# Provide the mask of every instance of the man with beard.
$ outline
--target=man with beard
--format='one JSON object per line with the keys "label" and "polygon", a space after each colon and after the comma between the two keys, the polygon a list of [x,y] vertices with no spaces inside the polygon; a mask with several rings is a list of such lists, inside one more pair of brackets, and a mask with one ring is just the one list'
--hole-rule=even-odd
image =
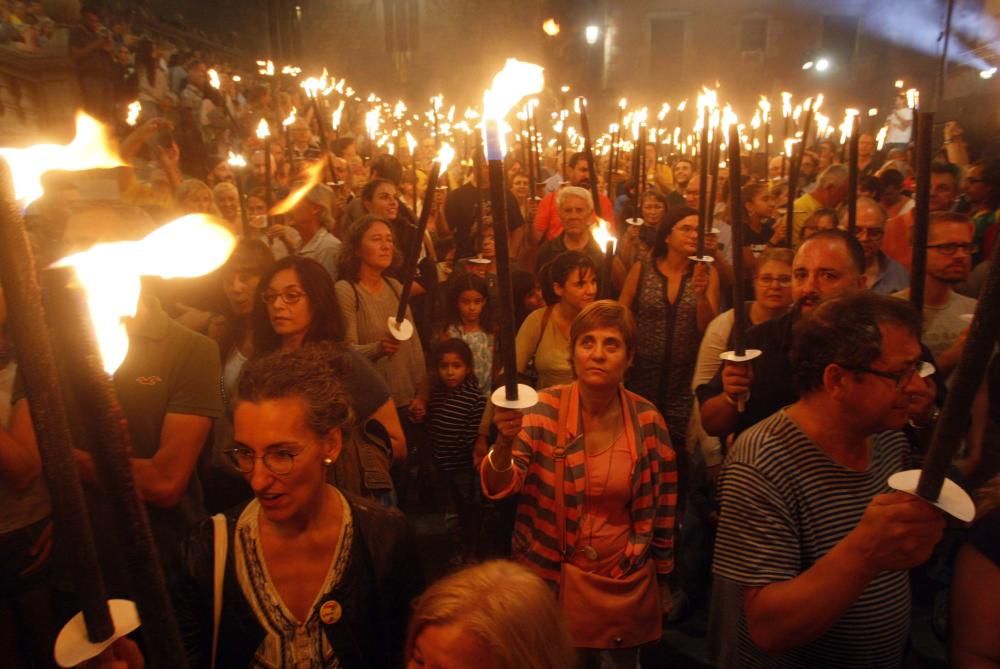
{"label": "man with beard", "polygon": [[[788,355],[792,340],[792,325],[823,301],[851,294],[865,288],[864,251],[854,237],[841,230],[824,230],[818,232],[799,247],[793,262],[793,308],[785,315],[750,328],[746,334],[746,348],[762,350],[762,355],[749,363],[725,363],[712,380],[697,389],[703,427],[709,435],[720,437],[745,430],[798,398],[792,379],[793,371]],[[738,412],[738,400],[745,400],[745,411]]]}
{"label": "man with beard", "polygon": [[[539,203],[534,222],[535,238],[536,245],[540,245],[559,236],[563,229],[557,202],[558,192],[549,192]],[[577,152],[570,157],[568,163],[568,181],[567,185],[590,189],[591,183],[591,175],[585,152]],[[615,220],[613,204],[604,194],[600,194],[600,217],[612,224]]]}
{"label": "man with beard", "polygon": [[667,195],[668,203],[669,207],[681,206],[685,206],[686,193],[695,171],[695,167],[693,161],[683,157],[676,160],[672,166],[674,187]]}
{"label": "man with beard", "polygon": [[[920,318],[911,305],[865,291],[823,303],[796,324],[790,355],[798,399],[740,435],[719,477],[721,512],[714,564],[716,618],[729,622],[718,629],[719,667],[900,667],[910,628],[910,570],[926,562],[946,527],[942,512],[909,493],[888,491],[887,479],[907,466],[909,445],[900,430],[910,417],[911,396],[928,394],[919,342]],[[802,266],[796,257],[796,276]]]}
{"label": "man with beard", "polygon": [[[935,357],[937,369],[946,377],[956,367],[961,356],[969,323],[963,316],[976,312],[977,300],[957,293],[953,290],[954,286],[966,280],[970,272],[972,255],[977,251],[973,239],[973,227],[967,215],[951,212],[936,212],[931,215],[929,222],[923,308],[924,327],[922,340]],[[909,299],[909,288],[894,294],[898,298]]]}

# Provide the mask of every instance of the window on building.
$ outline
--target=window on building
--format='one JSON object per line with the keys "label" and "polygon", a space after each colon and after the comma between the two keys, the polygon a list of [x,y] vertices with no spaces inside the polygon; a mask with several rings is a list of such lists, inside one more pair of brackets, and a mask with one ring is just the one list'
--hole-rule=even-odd
{"label": "window on building", "polygon": [[745,53],[758,51],[761,52],[766,52],[767,40],[768,18],[756,17],[744,19],[741,23],[741,28],[740,51]]}
{"label": "window on building", "polygon": [[685,17],[650,18],[650,70],[655,71],[663,67],[665,48],[670,55],[670,66],[672,71],[678,75],[684,71],[684,50],[686,27]]}

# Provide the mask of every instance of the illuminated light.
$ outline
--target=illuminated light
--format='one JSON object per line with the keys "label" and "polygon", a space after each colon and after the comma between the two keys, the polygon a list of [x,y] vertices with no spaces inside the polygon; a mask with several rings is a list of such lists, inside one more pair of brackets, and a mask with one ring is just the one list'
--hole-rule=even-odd
{"label": "illuminated light", "polygon": [[265,76],[274,76],[275,71],[273,62],[269,60],[257,60],[256,63],[258,67],[258,71],[260,75]]}
{"label": "illuminated light", "polygon": [[678,105],[677,109],[680,113],[681,112],[685,111],[687,104],[687,99],[685,99],[680,103]]}
{"label": "illuminated light", "polygon": [[440,165],[440,174],[444,174],[455,157],[455,150],[446,142],[444,142],[439,150],[437,155],[433,160]]}
{"label": "illuminated light", "polygon": [[888,128],[887,126],[883,126],[877,134],[876,139],[877,145],[877,149],[881,151],[887,136]]}
{"label": "illuminated light", "polygon": [[663,103],[660,111],[657,116],[658,120],[662,122],[667,114],[668,114],[671,108],[669,103]]}
{"label": "illuminated light", "polygon": [[877,115],[878,113],[878,109],[876,108],[871,108],[867,112],[869,117],[873,117]]}
{"label": "illuminated light", "polygon": [[9,164],[14,185],[15,198],[22,206],[26,206],[44,194],[40,177],[46,172],[52,170],[77,171],[96,169],[107,169],[125,165],[114,146],[107,127],[83,112],[77,112],[75,137],[68,145],[38,144],[21,149],[11,148],[0,148],[0,156]]}
{"label": "illuminated light", "polygon": [[600,30],[598,26],[594,25],[588,25],[585,29],[585,38],[587,43],[591,45],[596,44],[600,35]]}
{"label": "illuminated light", "polygon": [[981,71],[979,73],[980,78],[986,80],[991,78],[995,75],[997,71],[997,67],[991,67]]}
{"label": "illuminated light", "polygon": [[271,136],[269,127],[266,118],[261,118],[256,129],[256,136],[260,139],[264,139]]}
{"label": "illuminated light", "polygon": [[291,126],[295,122],[296,118],[296,111],[293,107],[288,117],[285,118],[282,122],[283,127],[287,128]]}
{"label": "illuminated light", "polygon": [[299,67],[287,65],[282,68],[281,73],[287,75],[295,77],[299,75],[303,71]]}
{"label": "illuminated light", "polygon": [[553,37],[560,33],[560,27],[558,23],[553,18],[549,18],[543,23],[542,28],[546,35]]}
{"label": "illuminated light", "polygon": [[894,83],[895,88],[900,89],[904,88],[904,81],[902,80],[896,80]]}
{"label": "illuminated light", "polygon": [[807,61],[802,65],[802,69],[805,70],[809,70],[813,68],[814,66],[814,62],[812,61]]}
{"label": "illuminated light", "polygon": [[214,89],[219,90],[221,86],[221,81],[218,72],[214,69],[209,69],[207,74],[208,74],[210,86]]}
{"label": "illuminated light", "polygon": [[560,90],[562,93],[566,93],[570,91],[570,86],[566,85],[563,85],[560,89]]}
{"label": "illuminated light", "polygon": [[130,126],[135,126],[141,111],[141,103],[137,100],[129,103],[127,110],[126,123]]}
{"label": "illuminated light", "polygon": [[591,229],[591,234],[593,239],[603,251],[609,243],[616,244],[617,240],[615,236],[611,234],[611,227],[608,222],[598,217],[596,224]]}
{"label": "illuminated light", "polygon": [[792,112],[792,108],[791,104],[792,94],[789,92],[781,92],[782,102],[782,115],[787,118]]}
{"label": "illuminated light", "polygon": [[380,108],[373,108],[365,114],[365,124],[366,130],[370,139],[374,140],[379,128],[380,118]]}
{"label": "illuminated light", "polygon": [[411,156],[415,156],[415,150],[417,145],[417,141],[409,131],[406,131],[405,137],[409,151]]}
{"label": "illuminated light", "polygon": [[483,138],[488,160],[502,159],[506,152],[504,118],[515,105],[524,97],[538,93],[544,88],[544,79],[543,68],[537,65],[508,58],[503,69],[495,75],[491,87],[484,92],[483,101]]}
{"label": "illuminated light", "polygon": [[336,129],[339,128],[342,114],[345,106],[345,101],[341,100],[338,105],[337,109],[334,110],[332,114],[332,128]]}
{"label": "illuminated light", "polygon": [[816,63],[815,67],[818,72],[825,72],[829,70],[831,64],[828,58],[820,58]]}
{"label": "illuminated light", "polygon": [[762,113],[762,120],[766,123],[769,119],[771,104],[765,96],[760,96],[759,107]]}
{"label": "illuminated light", "polygon": [[229,151],[227,162],[230,166],[238,168],[244,168],[248,165],[245,159],[241,154],[237,154],[232,151]]}
{"label": "illuminated light", "polygon": [[231,78],[233,82],[234,82],[238,83],[242,81],[242,78],[238,75],[233,75]]}
{"label": "illuminated light", "polygon": [[790,137],[784,140],[784,154],[789,157],[793,154],[794,145],[800,140]]}
{"label": "illuminated light", "polygon": [[322,158],[311,163],[304,171],[304,182],[286,197],[272,207],[269,214],[274,216],[284,214],[293,210],[308,194],[314,187],[322,182],[322,178],[326,165]]}
{"label": "illuminated light", "polygon": [[915,109],[919,106],[919,92],[916,88],[911,88],[906,91],[906,95],[907,103],[908,107]]}
{"label": "illuminated light", "polygon": [[212,216],[197,214],[185,216],[162,226],[141,240],[97,244],[87,251],[63,258],[55,265],[73,267],[87,297],[88,308],[105,371],[112,375],[124,360],[129,349],[129,338],[124,319],[135,316],[139,301],[142,276],[158,276],[166,279],[199,277],[214,270],[226,261],[235,245],[235,238],[224,226],[224,222]]}

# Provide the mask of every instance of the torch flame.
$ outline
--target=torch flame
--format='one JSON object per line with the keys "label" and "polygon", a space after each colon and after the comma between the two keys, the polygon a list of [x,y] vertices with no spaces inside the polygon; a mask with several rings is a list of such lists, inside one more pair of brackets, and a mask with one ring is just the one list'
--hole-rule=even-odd
{"label": "torch flame", "polygon": [[131,102],[128,106],[128,111],[126,119],[126,123],[130,126],[135,126],[137,122],[139,115],[141,112],[141,104],[138,100]]}
{"label": "torch flame", "polygon": [[687,104],[687,99],[685,99],[680,103],[678,105],[677,109],[680,113],[681,112],[685,111]]}
{"label": "torch flame", "polygon": [[542,28],[545,33],[550,36],[555,36],[559,34],[560,30],[560,26],[553,18],[549,18],[543,23]]}
{"label": "torch flame", "polygon": [[754,114],[751,121],[751,128],[755,130],[760,127],[761,119],[761,112],[759,108]]}
{"label": "torch flame", "polygon": [[279,215],[287,213],[293,210],[308,194],[314,187],[322,182],[322,176],[326,165],[324,159],[320,158],[309,165],[304,171],[305,178],[302,184],[295,190],[282,200],[273,206],[269,213],[271,215]]}
{"label": "torch flame", "polygon": [[888,128],[887,126],[883,126],[879,131],[876,138],[878,150],[882,150],[884,143],[886,139]]}
{"label": "torch flame", "polygon": [[455,151],[447,142],[443,142],[441,147],[434,161],[440,165],[440,174],[444,174],[455,156]]}
{"label": "torch flame", "polygon": [[593,239],[603,251],[608,243],[608,242],[617,243],[616,237],[612,234],[610,225],[604,219],[598,218],[597,221],[591,229],[591,234]]}
{"label": "torch flame", "polygon": [[221,86],[221,81],[218,72],[214,68],[208,70],[209,83],[213,89],[219,90]]}
{"label": "torch flame", "polygon": [[783,117],[788,117],[792,112],[791,99],[793,95],[789,92],[781,92],[782,102],[782,111]]}
{"label": "torch flame", "polygon": [[919,104],[919,92],[916,88],[911,88],[906,91],[907,106],[913,109],[917,108]]}
{"label": "torch flame", "polygon": [[274,71],[275,71],[273,62],[269,60],[257,60],[256,63],[258,66],[258,71],[260,75],[265,76],[274,76]]}
{"label": "torch flame", "polygon": [[658,121],[662,122],[671,109],[670,104],[665,102],[662,106],[660,111],[657,116]]}
{"label": "torch flame", "polygon": [[379,128],[380,110],[379,108],[375,107],[365,114],[365,126],[370,139],[374,140]]}
{"label": "torch flame", "polygon": [[260,139],[270,137],[270,133],[269,126],[265,118],[261,118],[256,130],[256,136]]}
{"label": "torch flame", "polygon": [[245,168],[247,164],[245,158],[241,154],[237,154],[229,150],[228,160],[227,161],[230,166],[240,168]]}
{"label": "torch flame", "polygon": [[627,99],[623,97],[619,100],[618,107],[623,111],[626,109],[627,105]]}
{"label": "torch flame", "polygon": [[[488,160],[501,159],[506,152],[503,124],[505,115],[524,97],[540,92],[544,85],[543,68],[537,65],[523,62],[511,58],[507,60],[504,68],[494,76],[491,88],[484,91],[483,104],[483,132]],[[493,132],[489,132],[492,125]]]}
{"label": "torch flame", "polygon": [[339,128],[342,114],[345,106],[345,101],[341,100],[338,105],[337,109],[332,113],[332,125],[331,127],[335,129]]}
{"label": "torch flame", "polygon": [[282,122],[283,127],[289,127],[295,122],[296,118],[296,111],[294,107],[293,107],[288,117],[285,118]]}
{"label": "torch flame", "polygon": [[22,149],[0,148],[0,156],[10,165],[14,186],[15,198],[25,207],[43,194],[41,179],[43,173],[52,170],[78,171],[119,167],[125,164],[114,148],[106,127],[93,118],[82,112],[78,112],[76,118],[76,131],[74,139],[68,145],[39,144]]}
{"label": "torch flame", "polygon": [[762,95],[759,102],[759,107],[762,112],[762,121],[767,122],[769,117],[771,106],[769,101],[766,97]]}
{"label": "torch flame", "polygon": [[206,274],[225,262],[235,245],[235,237],[213,217],[199,214],[186,216],[160,227],[140,241],[126,241],[98,244],[87,251],[63,258],[55,265],[73,267],[87,297],[88,307],[105,371],[113,375],[128,353],[129,341],[124,319],[135,316],[141,290],[141,276],[159,276],[165,278],[191,278]]}
{"label": "torch flame", "polygon": [[411,157],[414,155],[416,146],[417,146],[417,141],[408,130],[405,135],[405,136]]}

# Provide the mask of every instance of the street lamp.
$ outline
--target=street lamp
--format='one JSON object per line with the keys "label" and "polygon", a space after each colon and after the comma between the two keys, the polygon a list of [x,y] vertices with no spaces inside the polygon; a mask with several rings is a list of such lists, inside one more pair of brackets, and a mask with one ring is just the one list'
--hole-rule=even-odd
{"label": "street lamp", "polygon": [[825,72],[829,69],[830,65],[830,61],[826,58],[821,58],[816,61],[815,67],[818,72]]}
{"label": "street lamp", "polygon": [[593,45],[597,43],[600,34],[600,30],[598,26],[594,25],[588,25],[585,29],[585,38],[588,44]]}

